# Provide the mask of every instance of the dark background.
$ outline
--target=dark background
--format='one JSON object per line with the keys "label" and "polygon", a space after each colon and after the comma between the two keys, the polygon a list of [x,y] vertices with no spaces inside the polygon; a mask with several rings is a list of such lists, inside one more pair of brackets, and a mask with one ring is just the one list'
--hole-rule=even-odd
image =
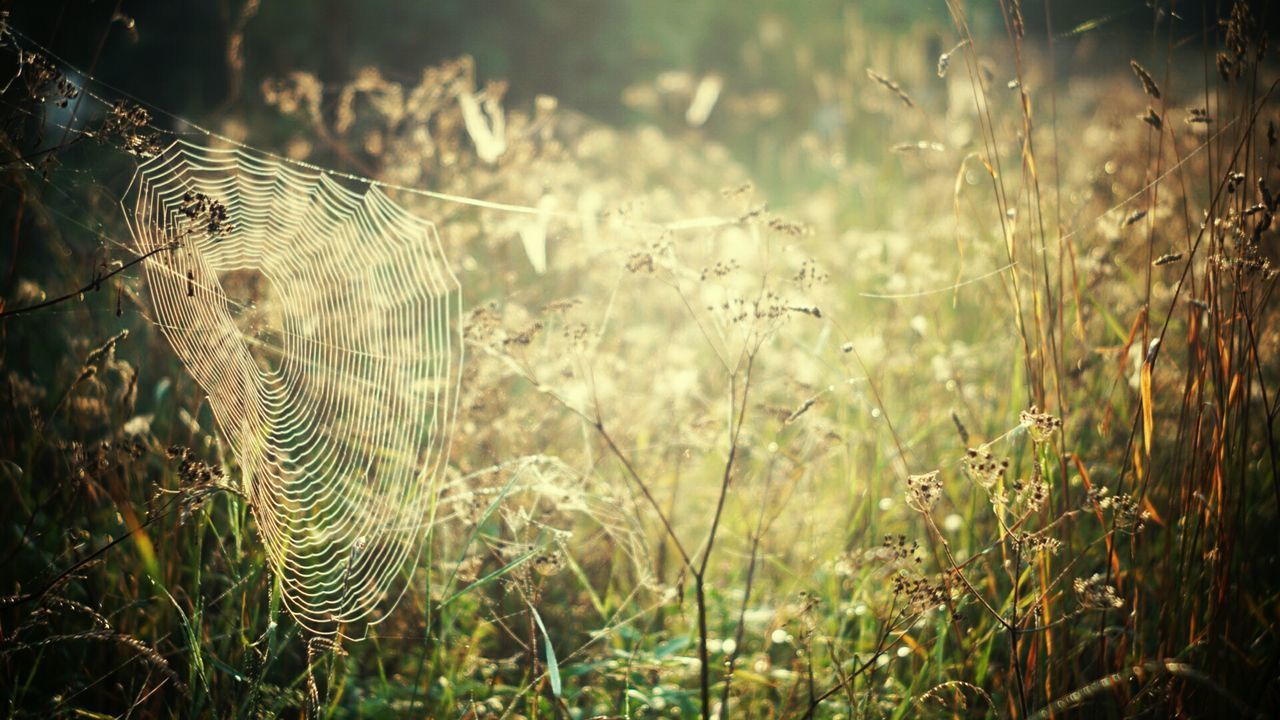
{"label": "dark background", "polygon": [[[525,101],[540,92],[558,97],[563,104],[606,121],[623,122],[629,115],[618,99],[623,87],[674,67],[696,73],[716,70],[732,78],[742,40],[755,33],[762,13],[778,16],[820,47],[838,47],[842,10],[852,6],[874,27],[905,26],[935,18],[943,37],[954,37],[943,0],[806,1],[714,0],[703,2],[667,0],[433,0],[424,3],[401,0],[265,0],[244,26],[245,86],[236,89],[227,66],[227,44],[246,4],[238,0],[40,0],[0,3],[9,9],[12,26],[109,83],[180,114],[202,117],[228,112],[239,103],[258,103],[257,83],[263,78],[305,69],[327,83],[345,82],[359,67],[376,66],[393,79],[415,79],[422,68],[466,53],[475,57],[480,78],[508,80],[512,102]],[[1140,55],[1146,47],[1167,47],[1165,36],[1152,43],[1152,10],[1144,0],[1031,1],[1022,4],[1029,39],[1043,43],[1050,27],[1060,43],[1070,43],[1087,34],[1098,46]],[[1220,11],[1215,0],[1175,2],[1179,33],[1198,42],[1202,29],[1215,27]],[[1004,22],[995,1],[966,3],[975,30],[999,30]],[[1071,32],[1087,22],[1092,26],[1083,33]],[[1268,2],[1255,11],[1265,19]]]}

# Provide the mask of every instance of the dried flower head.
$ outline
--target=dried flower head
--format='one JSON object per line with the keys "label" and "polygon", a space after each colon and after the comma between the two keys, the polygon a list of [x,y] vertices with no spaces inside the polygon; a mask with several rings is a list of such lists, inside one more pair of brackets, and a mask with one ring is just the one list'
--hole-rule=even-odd
{"label": "dried flower head", "polygon": [[907,484],[906,501],[909,506],[917,511],[926,513],[932,510],[942,495],[942,481],[937,470],[925,474],[911,475],[907,478]]}
{"label": "dried flower head", "polygon": [[198,458],[190,448],[179,446],[171,446],[167,453],[170,459],[178,460],[178,478],[180,486],[177,491],[179,511],[179,524],[184,523],[211,498],[219,493],[232,491],[231,486],[226,483],[223,471],[220,467],[212,466]]}
{"label": "dried flower head", "polygon": [[1003,478],[1008,468],[1010,462],[1006,459],[996,460],[988,448],[983,447],[978,449],[971,448],[967,451],[963,461],[963,469],[968,476],[984,489],[989,490],[995,486],[999,480]]}
{"label": "dried flower head", "polygon": [[210,238],[216,240],[230,232],[231,226],[228,221],[228,212],[225,204],[202,193],[185,192],[182,198],[179,211],[188,221],[192,225],[191,229],[204,232]]}
{"label": "dried flower head", "polygon": [[1048,498],[1049,492],[1048,484],[1044,480],[1038,469],[1030,480],[1016,480],[1012,485],[1014,505],[1028,512],[1037,511],[1043,507]]}
{"label": "dried flower head", "polygon": [[894,594],[904,601],[910,612],[919,613],[929,609],[944,605],[948,599],[947,584],[940,580],[933,580],[922,575],[916,575],[903,571],[894,575],[891,585]]}
{"label": "dried flower head", "polygon": [[151,115],[144,107],[125,101],[118,101],[111,109],[97,132],[97,137],[100,142],[118,142],[125,152],[144,159],[156,156],[163,150],[163,144],[159,135],[150,129]]}
{"label": "dried flower head", "polygon": [[532,560],[533,568],[539,575],[546,576],[550,576],[559,572],[565,565],[563,554],[558,548],[553,548],[535,556]]}
{"label": "dried flower head", "polygon": [[1154,99],[1161,99],[1161,94],[1160,89],[1151,75],[1146,69],[1135,60],[1131,60],[1130,64],[1133,71],[1140,81],[1143,87],[1144,92]]}
{"label": "dried flower head", "polygon": [[937,74],[939,78],[944,78],[948,72],[953,54],[962,48],[968,43],[967,39],[958,43],[948,51],[941,54],[938,59],[937,64]]}
{"label": "dried flower head", "polygon": [[1073,582],[1073,589],[1082,608],[1103,610],[1123,608],[1124,602],[1114,587],[1106,583],[1106,578],[1101,574],[1095,574],[1088,578],[1076,578]]}
{"label": "dried flower head", "polygon": [[884,88],[893,93],[908,107],[915,107],[915,103],[907,93],[903,90],[899,84],[870,68],[866,68],[867,76]]}
{"label": "dried flower head", "polygon": [[1034,443],[1042,444],[1048,441],[1056,431],[1062,428],[1062,420],[1047,413],[1041,413],[1035,405],[1020,414],[1020,424],[1026,428]]}
{"label": "dried flower head", "polygon": [[914,540],[908,543],[906,535],[901,534],[897,535],[885,534],[881,546],[871,552],[873,556],[887,563],[890,567],[903,568],[909,568],[923,563],[923,559],[919,555],[919,542]]}
{"label": "dried flower head", "polygon": [[1153,128],[1158,131],[1162,130],[1163,126],[1163,118],[1153,108],[1148,107],[1146,114],[1138,116],[1141,120],[1149,125]]}
{"label": "dried flower head", "polygon": [[1062,548],[1062,542],[1042,531],[1038,532],[1020,532],[1013,533],[1010,537],[1011,542],[1016,549],[1025,555],[1038,553],[1055,554]]}
{"label": "dried flower head", "polygon": [[1213,118],[1206,108],[1192,108],[1188,110],[1188,115],[1185,121],[1189,124],[1208,124],[1213,122]]}

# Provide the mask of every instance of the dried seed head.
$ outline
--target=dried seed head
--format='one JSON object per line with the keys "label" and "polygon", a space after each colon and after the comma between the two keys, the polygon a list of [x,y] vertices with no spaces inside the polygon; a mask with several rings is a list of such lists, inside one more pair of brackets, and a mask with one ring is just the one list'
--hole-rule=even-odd
{"label": "dried seed head", "polygon": [[1042,532],[1018,532],[1010,536],[1013,546],[1021,552],[1025,554],[1045,553],[1050,554],[1056,554],[1062,547],[1061,541]]}
{"label": "dried seed head", "polygon": [[1161,99],[1161,94],[1160,89],[1151,75],[1146,69],[1135,60],[1131,60],[1130,65],[1135,74],[1141,82],[1144,90],[1149,96],[1155,99]]}
{"label": "dried seed head", "polygon": [[1148,107],[1146,114],[1138,116],[1142,121],[1148,124],[1158,131],[1162,130],[1163,124],[1161,116],[1152,108]]}
{"label": "dried seed head", "polygon": [[1020,414],[1020,422],[1026,428],[1034,443],[1041,444],[1048,441],[1054,433],[1062,427],[1062,420],[1047,413],[1041,413],[1035,405]]}
{"label": "dried seed head", "polygon": [[969,40],[963,40],[947,51],[941,54],[938,59],[937,66],[937,74],[939,78],[945,77],[949,68],[952,56],[956,52],[966,45]]}
{"label": "dried seed head", "polygon": [[997,460],[986,447],[977,449],[971,448],[967,451],[962,463],[965,473],[980,486],[984,489],[989,491],[1002,479],[1007,471],[1009,463],[1007,459]]}
{"label": "dried seed head", "polygon": [[909,507],[926,514],[931,511],[941,497],[942,489],[942,481],[937,470],[918,475],[912,475],[907,478],[907,486],[906,501]]}
{"label": "dried seed head", "polygon": [[898,153],[910,153],[927,151],[938,152],[944,152],[946,148],[940,143],[922,140],[921,141],[900,143],[891,148],[892,151]]}
{"label": "dried seed head", "polygon": [[1185,121],[1189,124],[1208,124],[1213,122],[1213,117],[1208,112],[1207,108],[1192,108],[1188,110],[1188,116]]}
{"label": "dried seed head", "polygon": [[557,549],[553,549],[538,555],[533,558],[533,565],[534,569],[539,575],[548,576],[558,573],[564,567],[564,560],[561,552]]}
{"label": "dried seed head", "polygon": [[1135,224],[1148,215],[1148,211],[1144,210],[1139,210],[1132,213],[1123,221],[1122,225],[1126,227]]}
{"label": "dried seed head", "polygon": [[866,68],[866,72],[868,77],[886,89],[893,93],[908,107],[914,108],[915,104],[909,95],[903,90],[899,84],[870,68]]}
{"label": "dried seed head", "polygon": [[954,409],[951,413],[951,418],[956,427],[962,443],[966,445],[970,442],[970,435],[967,429]]}
{"label": "dried seed head", "polygon": [[1105,610],[1123,608],[1124,602],[1114,587],[1106,583],[1105,577],[1101,574],[1096,574],[1088,578],[1076,578],[1073,582],[1073,588],[1082,607],[1088,609],[1096,609]]}

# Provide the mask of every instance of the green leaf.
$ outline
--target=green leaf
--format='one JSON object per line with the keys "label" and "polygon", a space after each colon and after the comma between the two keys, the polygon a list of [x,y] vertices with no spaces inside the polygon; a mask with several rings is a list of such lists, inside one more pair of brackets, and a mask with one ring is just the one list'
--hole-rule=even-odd
{"label": "green leaf", "polygon": [[549,635],[537,610],[530,603],[529,608],[543,636],[544,642],[545,656],[552,692],[559,699],[562,688],[558,662]]}
{"label": "green leaf", "polygon": [[504,566],[486,575],[453,594],[440,603],[440,608],[446,607],[459,598],[471,591],[487,584],[510,572],[534,556],[538,550],[536,548],[528,551],[519,556]]}
{"label": "green leaf", "polygon": [[655,649],[654,654],[655,658],[662,659],[673,655],[683,650],[692,643],[689,637],[681,635],[666,641],[661,644]]}

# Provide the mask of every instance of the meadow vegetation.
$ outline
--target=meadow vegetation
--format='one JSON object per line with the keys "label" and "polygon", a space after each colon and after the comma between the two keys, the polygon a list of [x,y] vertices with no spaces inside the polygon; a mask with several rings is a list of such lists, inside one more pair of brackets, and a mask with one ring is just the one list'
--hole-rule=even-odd
{"label": "meadow vegetation", "polygon": [[[822,45],[784,15],[761,13],[724,78],[675,69],[617,92],[637,120],[606,125],[544,96],[516,104],[465,57],[404,80],[369,67],[337,87],[302,72],[262,80],[258,114],[230,115],[216,130],[252,145],[265,116],[282,133],[281,155],[441,193],[547,209],[542,215],[508,213],[405,194],[395,199],[437,225],[464,290],[466,359],[457,429],[426,551],[399,606],[357,643],[307,637],[285,611],[212,414],[148,316],[149,298],[131,257],[118,203],[132,165],[175,128],[159,111],[91,86],[120,105],[68,132],[46,122],[83,98],[61,65],[8,33],[2,132],[5,260],[0,451],[0,697],[14,717],[1139,717],[1268,717],[1280,709],[1280,477],[1275,430],[1280,382],[1274,300],[1280,182],[1276,45],[1266,43],[1266,3],[1231,2],[1203,25],[1145,5],[1154,51],[1138,54],[1093,43],[1090,28],[1029,27],[1013,0],[978,34],[961,2],[940,3],[938,16],[887,35],[853,9],[828,21]],[[38,311],[11,313],[85,286],[84,292]],[[691,112],[697,95],[715,92],[709,116]],[[545,241],[546,271],[529,260]]]}

